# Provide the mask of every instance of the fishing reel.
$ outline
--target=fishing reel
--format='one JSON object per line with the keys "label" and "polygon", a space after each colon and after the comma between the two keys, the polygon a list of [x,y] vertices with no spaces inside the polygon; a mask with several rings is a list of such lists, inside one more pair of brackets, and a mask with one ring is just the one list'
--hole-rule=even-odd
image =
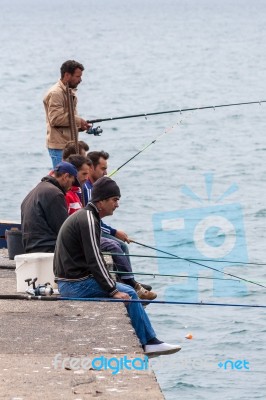
{"label": "fishing reel", "polygon": [[93,134],[95,136],[100,136],[100,135],[103,131],[100,126],[98,126],[94,128],[93,127],[92,125],[86,132],[88,134]]}
{"label": "fishing reel", "polygon": [[[26,293],[27,293],[34,296],[51,296],[54,292],[54,291],[50,283],[48,282],[44,284],[39,284],[36,288],[36,285],[35,284],[38,278],[37,277],[33,279],[31,278],[25,280],[28,284],[28,289],[27,287]],[[32,289],[31,287],[32,284]]]}

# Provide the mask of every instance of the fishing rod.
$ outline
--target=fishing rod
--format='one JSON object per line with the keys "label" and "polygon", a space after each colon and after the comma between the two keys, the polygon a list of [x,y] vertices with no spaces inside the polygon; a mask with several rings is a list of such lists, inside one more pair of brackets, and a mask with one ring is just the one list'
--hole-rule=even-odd
{"label": "fishing rod", "polygon": [[172,130],[176,126],[181,124],[183,120],[179,120],[179,121],[174,124],[174,125],[167,129],[165,129],[165,131],[154,139],[149,143],[146,145],[134,155],[121,165],[110,173],[109,175],[108,173],[108,177],[110,177],[114,175],[116,173],[123,167],[144,151],[153,144],[155,144],[158,139],[164,135]]}
{"label": "fishing rod", "polygon": [[132,160],[144,151],[150,146],[155,143],[158,138],[154,140],[148,144],[139,151],[129,159],[116,169],[114,170],[109,174],[108,173],[108,177],[110,177],[114,175],[116,173],[123,167]]}
{"label": "fishing rod", "polygon": [[[205,277],[197,276],[180,275],[170,274],[149,273],[140,272],[132,272],[133,275],[146,275],[154,277],[158,276],[165,277],[174,277],[198,279],[220,280],[224,281],[226,280],[231,281],[240,282],[240,280],[229,278],[226,279],[222,278]],[[115,274],[121,275],[124,274],[125,276],[125,271],[123,271],[109,270],[110,273]]]}
{"label": "fishing rod", "polygon": [[[173,259],[177,260],[177,256],[173,257],[174,256],[167,256],[169,257],[163,256],[144,255],[142,254],[134,254],[120,253],[100,252],[104,255],[116,256],[133,257],[147,258],[160,259]],[[205,261],[209,262],[233,264],[245,265],[249,265],[266,266],[266,263],[249,262],[245,262],[228,260],[223,260],[207,259],[195,258],[191,258],[188,260],[195,261]],[[182,258],[179,259],[182,260]]]}
{"label": "fishing rod", "polygon": [[145,113],[135,114],[123,116],[115,117],[104,118],[91,120],[87,120],[88,123],[96,123],[109,121],[125,119],[143,117],[159,115],[166,114],[179,113],[191,111],[196,111],[201,110],[212,109],[228,107],[237,106],[248,105],[265,103],[266,101],[266,100],[262,100],[260,101],[254,101],[235,103],[223,104],[211,106],[206,106],[189,108],[177,109],[172,110],[155,112]]}
{"label": "fishing rod", "polygon": [[125,299],[103,298],[80,298],[62,297],[58,296],[58,297],[41,296],[21,295],[0,295],[0,300],[9,300],[13,299],[20,300],[55,301],[70,301],[93,302],[116,303],[123,303],[160,304],[186,305],[211,306],[235,307],[252,308],[266,308],[266,305],[252,304],[245,304],[223,303],[196,302],[167,301],[161,300],[153,300],[133,299],[123,300]]}
{"label": "fishing rod", "polygon": [[153,247],[130,239],[132,243],[134,243],[144,247],[149,248],[156,251],[166,254],[175,258],[178,259],[193,263],[194,264],[201,266],[208,269],[213,270],[222,274],[225,275],[244,281],[258,286],[262,287],[266,289],[266,286],[263,285],[257,282],[252,281],[227,272],[221,271],[219,269],[212,267],[211,267],[188,258],[180,257],[176,255]]}
{"label": "fishing rod", "polygon": [[[155,278],[156,276],[169,277],[185,278],[198,279],[220,280],[225,281],[225,280],[239,282],[241,281],[239,279],[235,279],[227,278],[228,279],[213,277],[195,276],[187,275],[165,274],[155,273],[133,272],[131,272],[135,275],[146,275],[151,276]],[[124,254],[118,253],[102,252],[103,255],[108,255],[112,256],[115,255],[119,256],[132,257],[136,256],[139,257],[155,258],[164,259],[183,260],[185,259],[174,257],[156,256],[144,255],[140,255]],[[197,261],[211,261],[218,262],[233,263],[233,261],[218,260],[204,259],[187,259],[192,261],[196,260]],[[238,264],[251,265],[266,265],[266,264],[260,263],[248,263],[234,262]],[[120,275],[125,274],[125,271],[122,271],[110,270],[110,272],[116,274]],[[222,271],[217,270],[220,272]]]}
{"label": "fishing rod", "polygon": [[9,294],[5,295],[4,294],[0,294],[0,300],[36,300],[51,301],[55,301],[59,300],[59,297],[45,296],[40,295],[38,296],[26,294],[17,294],[13,295]]}
{"label": "fishing rod", "polygon": [[[266,99],[261,101],[246,102],[238,103],[225,104],[213,106],[209,106],[190,108],[175,110],[160,112],[142,114],[130,115],[122,117],[99,119],[88,121],[90,123],[106,121],[114,120],[119,119],[131,118],[145,116],[169,113],[180,113],[189,111],[192,112],[197,110],[212,109],[224,107],[227,107],[251,104],[257,104],[266,103]],[[161,134],[156,138],[146,145],[140,150],[121,165],[110,173],[108,176],[111,177],[116,173],[123,167],[148,148],[153,144],[155,144],[158,139],[171,130],[177,125],[179,125],[182,123],[182,119],[175,124],[168,129],[167,129]]]}

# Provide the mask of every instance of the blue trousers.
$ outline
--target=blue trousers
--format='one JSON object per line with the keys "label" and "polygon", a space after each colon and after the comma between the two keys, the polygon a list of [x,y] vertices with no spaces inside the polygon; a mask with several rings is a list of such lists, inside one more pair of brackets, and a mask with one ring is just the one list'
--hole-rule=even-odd
{"label": "blue trousers", "polygon": [[48,151],[52,161],[53,168],[55,168],[57,164],[59,164],[62,160],[62,158],[63,150],[57,149],[52,149],[48,148]]}
{"label": "blue trousers", "polygon": [[[121,248],[123,252],[124,253],[128,255],[129,253],[128,245],[124,242],[114,236],[111,235],[104,232],[102,232],[101,235],[106,238],[111,239],[117,242]],[[131,265],[130,258],[129,256],[125,257],[127,258],[130,265]]]}
{"label": "blue trousers", "polygon": [[[58,286],[60,294],[64,297],[87,298],[105,298],[109,297],[108,293],[102,289],[98,282],[93,278],[91,277],[81,281],[74,281],[68,282],[62,281],[58,281]],[[127,303],[126,308],[132,324],[140,341],[141,344],[144,345],[151,339],[155,338],[156,335],[152,327],[148,316],[143,307],[141,303]],[[125,284],[117,283],[116,287],[118,291],[126,293],[133,299],[138,299],[138,296],[133,288]]]}
{"label": "blue trousers", "polygon": [[100,245],[101,251],[106,252],[115,253],[119,255],[116,255],[112,256],[117,271],[122,271],[126,273],[122,274],[119,274],[119,278],[120,277],[124,280],[132,278],[134,278],[134,276],[132,272],[132,268],[127,256],[125,256],[123,251],[118,241],[114,240],[112,236],[109,238],[101,236],[101,240]]}

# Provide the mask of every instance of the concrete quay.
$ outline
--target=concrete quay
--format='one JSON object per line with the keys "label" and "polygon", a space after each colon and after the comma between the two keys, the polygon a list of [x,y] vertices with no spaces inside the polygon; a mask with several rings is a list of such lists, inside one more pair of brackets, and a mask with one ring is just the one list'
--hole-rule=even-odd
{"label": "concrete quay", "polygon": [[[144,364],[144,354],[127,315],[124,305],[120,303],[108,303],[65,301],[53,301],[13,300],[0,299],[0,384],[1,388],[0,399],[11,400],[35,400],[39,398],[74,400],[84,400],[98,398],[102,400],[117,399],[136,400],[147,399],[160,400],[164,398],[153,372],[149,367],[148,363]],[[0,294],[16,294],[16,277],[14,269],[16,263],[7,259],[7,254],[1,250],[0,255]],[[131,369],[123,369],[118,373],[114,374],[110,368],[98,370],[93,368],[92,360],[96,358],[107,366],[109,359],[114,358],[132,360],[139,357],[143,362],[143,370]],[[137,362],[135,366],[140,367],[141,363]]]}

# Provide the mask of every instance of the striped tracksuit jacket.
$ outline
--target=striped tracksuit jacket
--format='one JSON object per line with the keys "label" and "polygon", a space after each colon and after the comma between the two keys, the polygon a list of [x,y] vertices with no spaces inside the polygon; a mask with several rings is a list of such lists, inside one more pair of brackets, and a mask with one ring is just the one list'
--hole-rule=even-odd
{"label": "striped tracksuit jacket", "polygon": [[87,278],[93,276],[102,288],[108,292],[112,297],[117,291],[115,282],[110,275],[107,268],[103,257],[100,250],[100,239],[101,231],[99,214],[95,204],[89,203],[86,207],[74,213],[65,221],[60,230],[57,239],[54,257],[54,268],[55,280],[72,281],[79,281]]}

